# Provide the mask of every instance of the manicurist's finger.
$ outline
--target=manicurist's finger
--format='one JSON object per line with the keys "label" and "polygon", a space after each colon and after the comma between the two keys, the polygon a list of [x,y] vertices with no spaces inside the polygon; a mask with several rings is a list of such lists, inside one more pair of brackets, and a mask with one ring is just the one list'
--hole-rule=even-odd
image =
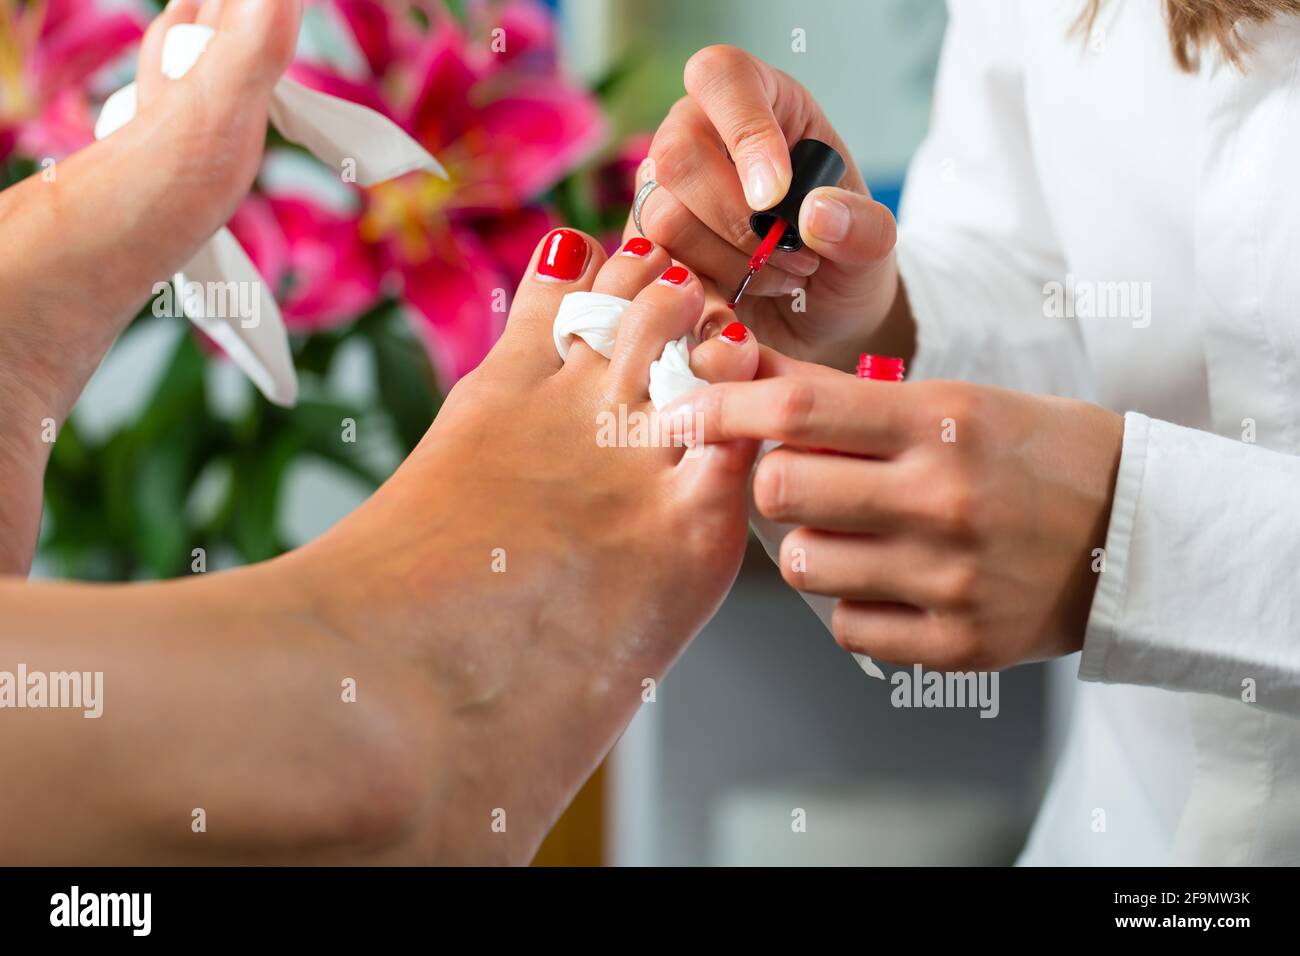
{"label": "manicurist's finger", "polygon": [[[671,194],[705,226],[749,260],[761,239],[750,226],[751,210],[731,158],[708,117],[694,100],[688,97],[677,102],[656,134],[650,150],[647,175],[652,175],[666,194]],[[820,259],[810,251],[803,249],[796,252],[778,251],[769,264],[784,273],[805,277],[816,271]],[[655,196],[653,192],[646,203],[659,227],[666,229],[672,227],[671,210],[654,210]],[[776,287],[759,275],[751,288],[776,295]],[[688,257],[695,252],[683,243],[674,250],[679,257]],[[717,273],[720,279],[735,282],[738,277],[733,274]]]}
{"label": "manicurist's finger", "polygon": [[709,118],[732,158],[748,204],[753,210],[765,210],[777,204],[789,189],[792,176],[787,142],[772,107],[775,96],[775,84],[769,68],[750,55],[734,47],[721,45],[707,47],[694,54],[686,64],[684,79],[687,92]]}
{"label": "manicurist's finger", "polygon": [[797,527],[782,540],[780,565],[783,577],[793,587],[804,592],[850,600],[897,603],[932,610],[947,598],[944,566],[927,544],[910,536],[871,536],[838,534]]}
{"label": "manicurist's finger", "polygon": [[836,606],[832,618],[832,632],[838,644],[845,649],[867,655],[878,661],[895,665],[919,664],[940,671],[988,670],[988,662],[961,632],[947,624],[944,618],[906,605],[841,600]]}
{"label": "manicurist's finger", "polygon": [[784,376],[807,377],[836,377],[845,374],[837,370],[817,363],[803,361],[791,358],[778,351],[767,346],[759,345],[759,362],[755,377],[760,379]]}
{"label": "manicurist's finger", "polygon": [[837,644],[845,650],[869,656],[878,662],[896,665],[906,665],[929,660],[938,642],[938,633],[931,616],[915,607],[885,602],[841,601],[834,608],[831,630]]}
{"label": "manicurist's finger", "polygon": [[696,392],[664,411],[671,421],[695,421],[705,442],[720,442],[743,438],[775,441],[806,448],[817,448],[875,457],[890,457],[909,445],[908,386],[891,383],[862,381],[841,372],[832,376],[785,377],[747,382],[717,384]]}
{"label": "manicurist's finger", "polygon": [[[747,271],[749,260],[759,241],[752,233],[746,243],[749,247],[746,252],[698,217],[696,213],[665,187],[660,185],[645,199],[641,212],[641,225],[647,237],[690,265],[699,275],[710,277],[729,287],[737,284]],[[783,270],[775,258],[770,265],[758,274],[747,289],[747,294],[770,296],[791,294],[794,290],[806,287],[806,280]]]}
{"label": "manicurist's finger", "polygon": [[828,284],[837,291],[848,291],[870,280],[872,270],[892,253],[896,240],[896,221],[889,209],[867,195],[841,188],[823,187],[812,191],[804,200],[800,209],[799,229],[807,247],[820,255],[825,271],[819,270],[819,281]]}
{"label": "manicurist's finger", "polygon": [[780,447],[766,456],[755,471],[753,489],[754,502],[759,511],[770,520],[833,532],[852,533],[874,533],[891,532],[907,526],[910,518],[923,511],[925,488],[898,463]]}

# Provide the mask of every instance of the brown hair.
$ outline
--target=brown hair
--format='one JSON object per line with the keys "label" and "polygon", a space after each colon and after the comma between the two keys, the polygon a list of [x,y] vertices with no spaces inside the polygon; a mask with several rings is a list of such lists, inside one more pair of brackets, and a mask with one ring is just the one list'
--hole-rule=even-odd
{"label": "brown hair", "polygon": [[[1279,14],[1300,14],[1300,0],[1164,0],[1170,42],[1175,61],[1182,70],[1192,72],[1198,67],[1200,48],[1207,42],[1216,43],[1230,63],[1241,69],[1246,49],[1234,26],[1238,20],[1259,23],[1266,22]],[[1075,24],[1085,37],[1090,35],[1104,0],[1088,0],[1088,5]]]}

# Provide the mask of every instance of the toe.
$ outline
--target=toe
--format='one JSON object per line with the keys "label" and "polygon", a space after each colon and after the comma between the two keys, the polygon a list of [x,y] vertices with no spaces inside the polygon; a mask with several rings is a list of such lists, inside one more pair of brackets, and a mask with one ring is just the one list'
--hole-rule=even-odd
{"label": "toe", "polygon": [[666,271],[673,264],[666,250],[644,238],[638,236],[628,240],[603,266],[596,277],[593,291],[631,300],[643,289]]}
{"label": "toe", "polygon": [[691,369],[699,377],[709,382],[748,381],[755,376],[759,362],[759,348],[754,335],[740,322],[732,322],[723,329],[720,334],[701,343],[691,355]]}
{"label": "toe", "polygon": [[205,26],[216,28],[221,12],[222,0],[201,0],[201,8],[198,15],[197,22]]}
{"label": "toe", "polygon": [[[692,437],[697,445],[685,453],[678,465],[674,478],[677,490],[696,507],[712,510],[736,507],[737,500],[744,500],[759,443],[752,441],[736,441],[712,445],[699,444],[701,423],[692,425]],[[696,375],[710,382],[747,381],[755,377],[760,366],[761,351],[754,334],[741,323],[732,321],[713,337],[701,343],[691,355],[691,369]]]}
{"label": "toe", "polygon": [[216,63],[224,77],[268,89],[277,81],[293,60],[302,13],[302,0],[205,0],[199,15],[199,22],[214,26],[217,33],[211,44],[219,55],[203,59]]}
{"label": "toe", "polygon": [[174,0],[151,22],[142,41],[137,70],[137,91],[141,108],[145,107],[157,93],[164,80],[162,73],[162,54],[166,33],[172,26],[194,22],[200,8],[200,0]]}
{"label": "toe", "polygon": [[[505,331],[492,356],[505,357],[518,366],[528,368],[539,377],[554,374],[563,364],[554,344],[552,329],[561,300],[570,292],[590,291],[605,258],[599,243],[586,234],[566,228],[554,230],[542,239],[535,251],[512,304]],[[583,350],[576,346],[570,353],[571,358]]]}
{"label": "toe", "polygon": [[697,277],[680,265],[673,265],[638,293],[624,315],[611,360],[609,372],[615,393],[630,401],[643,401],[648,394],[650,364],[661,357],[666,343],[687,334],[699,320],[704,304],[704,291]]}

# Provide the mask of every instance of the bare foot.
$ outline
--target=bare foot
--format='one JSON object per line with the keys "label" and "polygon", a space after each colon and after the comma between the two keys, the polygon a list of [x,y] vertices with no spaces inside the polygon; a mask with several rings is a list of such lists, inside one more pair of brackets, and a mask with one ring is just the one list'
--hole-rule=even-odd
{"label": "bare foot", "polygon": [[[148,299],[155,282],[171,277],[233,213],[256,176],[265,140],[267,110],[273,86],[292,58],[301,12],[301,0],[211,0],[177,0],[151,25],[142,48],[139,69],[139,113],[133,121],[113,135],[58,163],[54,176],[36,176],[0,193],[0,247],[23,250],[22,256],[0,256],[0,289],[4,289],[5,305],[0,320],[0,392],[8,413],[0,430],[0,480],[9,491],[0,503],[0,573],[25,573],[34,551],[39,524],[42,478],[50,447],[43,422],[51,419],[60,426],[113,342]],[[185,78],[170,81],[159,72],[163,38],[170,26],[197,18],[217,31],[205,54]]]}
{"label": "bare foot", "polygon": [[[400,655],[427,674],[452,730],[435,773],[443,815],[429,849],[442,861],[528,861],[547,830],[640,705],[648,681],[657,680],[718,607],[737,573],[747,537],[746,483],[754,452],[751,445],[719,446],[698,457],[673,447],[603,447],[598,437],[601,414],[649,415],[648,369],[667,343],[696,325],[705,302],[700,282],[656,247],[644,256],[621,254],[607,261],[595,241],[563,229],[544,239],[521,286],[502,339],[483,365],[455,388],[419,449],[369,503],[301,555],[296,573],[317,582],[320,614],[338,632]],[[563,365],[552,342],[552,322],[563,294],[589,289],[632,299],[610,361],[577,341]],[[736,350],[715,366],[752,372],[758,347],[751,341],[710,346]],[[539,263],[557,262],[571,280],[539,275]],[[493,832],[502,811],[507,832]]]}

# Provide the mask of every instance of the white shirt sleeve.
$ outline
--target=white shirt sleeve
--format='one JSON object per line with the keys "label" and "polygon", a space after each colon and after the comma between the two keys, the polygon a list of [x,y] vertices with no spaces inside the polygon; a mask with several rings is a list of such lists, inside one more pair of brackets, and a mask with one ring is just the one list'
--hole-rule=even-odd
{"label": "white shirt sleeve", "polygon": [[[1106,545],[1106,560],[1088,622],[1079,676],[1085,680],[1155,686],[1253,701],[1261,708],[1300,716],[1300,458],[1130,413],[1126,417],[1121,463]],[[899,266],[917,325],[918,347],[909,377],[962,379],[1034,392],[1094,398],[1080,336],[1072,320],[1047,316],[1047,283],[1062,280],[1067,270],[1037,175],[1026,113],[1019,4],[1009,0],[950,0],[950,20],[939,71],[931,130],[910,167],[900,218]]]}
{"label": "white shirt sleeve", "polygon": [[1079,676],[1085,680],[1158,686],[1171,689],[1206,692],[1250,702],[1264,709],[1300,716],[1300,462],[1300,458],[1128,412],[1122,454],[1107,538],[1105,569],[1100,575],[1087,628]]}
{"label": "white shirt sleeve", "polygon": [[930,132],[910,166],[900,213],[898,264],[917,326],[917,350],[909,377],[959,379],[1037,392],[1086,398],[1091,395],[1079,337],[1072,320],[1046,316],[1045,283],[1062,280],[1066,269],[1035,171],[1026,117],[1021,60],[1021,17],[1016,3],[986,0],[952,0],[937,82]]}

